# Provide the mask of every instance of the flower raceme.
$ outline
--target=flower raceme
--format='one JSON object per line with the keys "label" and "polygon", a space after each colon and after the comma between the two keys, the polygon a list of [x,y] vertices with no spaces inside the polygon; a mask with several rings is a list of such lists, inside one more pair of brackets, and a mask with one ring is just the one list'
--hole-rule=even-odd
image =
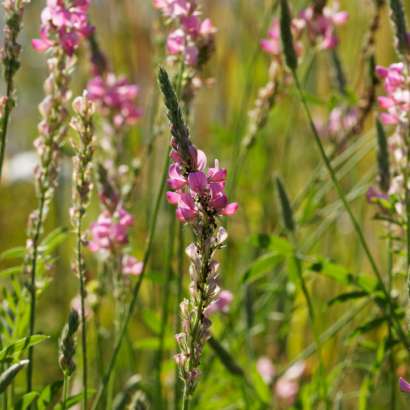
{"label": "flower raceme", "polygon": [[88,19],[86,12],[89,7],[89,0],[77,0],[71,4],[67,4],[62,0],[47,0],[47,6],[42,10],[41,17],[42,24],[39,31],[41,39],[33,39],[32,44],[36,51],[44,51],[60,43],[65,53],[69,56],[73,55],[74,51],[78,46],[80,39],[93,35],[94,27],[88,25]]}
{"label": "flower raceme", "polygon": [[195,1],[175,0],[154,0],[154,7],[161,9],[164,16],[179,23],[179,27],[173,32],[168,35],[167,42],[167,47],[168,51],[171,56],[178,56],[183,55],[186,64],[192,67],[195,67],[204,63],[209,59],[209,55],[214,46],[214,37],[216,30],[212,25],[211,20],[208,18],[201,22]]}
{"label": "flower raceme", "polygon": [[124,123],[129,124],[135,124],[138,120],[142,113],[142,109],[136,106],[135,100],[139,91],[139,87],[130,83],[128,79],[124,76],[117,77],[112,73],[108,73],[105,79],[101,76],[97,76],[93,78],[88,82],[87,89],[89,93],[89,98],[97,104],[103,116],[112,118],[113,125],[118,129],[122,127]]}

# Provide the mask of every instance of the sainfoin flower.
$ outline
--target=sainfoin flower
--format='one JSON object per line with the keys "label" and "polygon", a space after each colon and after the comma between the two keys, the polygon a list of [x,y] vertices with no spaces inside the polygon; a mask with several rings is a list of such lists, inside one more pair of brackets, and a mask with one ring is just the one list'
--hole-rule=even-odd
{"label": "sainfoin flower", "polygon": [[33,39],[32,44],[36,51],[44,51],[54,46],[59,43],[64,51],[68,56],[72,55],[74,51],[78,46],[80,39],[90,36],[94,32],[94,27],[88,25],[88,19],[86,12],[89,7],[89,0],[77,0],[71,4],[65,4],[64,0],[47,0],[47,6],[42,10],[41,17],[42,24],[39,31],[41,39]]}
{"label": "sainfoin flower", "polygon": [[399,382],[399,386],[401,391],[405,393],[410,393],[410,384],[401,377],[400,376]]}
{"label": "sainfoin flower", "polygon": [[124,76],[117,77],[112,73],[108,73],[105,79],[101,76],[96,76],[89,81],[87,87],[90,99],[95,102],[100,109],[102,115],[111,118],[113,123],[116,128],[120,128],[124,123],[131,124],[135,124],[138,120],[142,113],[142,109],[136,106],[136,98],[139,91],[139,87],[130,83],[128,79]]}
{"label": "sainfoin flower", "polygon": [[128,244],[127,228],[133,225],[134,220],[134,216],[130,215],[125,209],[122,208],[116,213],[114,218],[110,215],[108,211],[104,211],[98,218],[97,222],[93,222],[91,225],[91,235],[92,239],[88,245],[90,251],[94,253],[103,249],[108,250],[112,250],[116,249],[120,245]]}
{"label": "sainfoin flower", "polygon": [[223,290],[225,291],[221,291],[217,300],[211,303],[209,307],[205,310],[204,315],[208,316],[212,315],[215,312],[219,312],[225,315],[228,313],[229,309],[234,297],[232,293],[227,290]]}
{"label": "sainfoin flower", "polygon": [[265,384],[269,385],[273,383],[275,376],[275,368],[270,358],[266,357],[262,357],[257,360],[256,367],[258,372],[262,378],[265,383]]}
{"label": "sainfoin flower", "polygon": [[139,261],[135,258],[129,255],[124,255],[122,260],[122,264],[123,274],[128,275],[140,275],[142,271],[143,267],[143,262],[137,262]]}

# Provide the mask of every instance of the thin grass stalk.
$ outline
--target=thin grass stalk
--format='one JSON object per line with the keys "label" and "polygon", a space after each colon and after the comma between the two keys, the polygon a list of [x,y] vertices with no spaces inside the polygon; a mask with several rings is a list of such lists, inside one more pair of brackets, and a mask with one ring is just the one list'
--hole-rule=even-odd
{"label": "thin grass stalk", "polygon": [[175,231],[175,213],[173,209],[169,207],[169,226],[168,249],[165,267],[166,265],[166,274],[164,292],[162,303],[161,325],[160,329],[159,340],[158,359],[157,366],[158,376],[157,383],[159,408],[163,408],[161,385],[161,375],[162,361],[164,350],[164,341],[166,326],[168,318],[168,310],[170,291],[170,285],[172,277],[172,265],[173,247]]}
{"label": "thin grass stalk", "polygon": [[[313,121],[303,92],[295,69],[292,69],[292,74],[304,108],[310,126],[313,133],[322,158],[330,175],[340,198],[351,220],[367,258],[379,282],[383,292],[389,305],[393,307],[393,303],[391,297],[388,293],[383,280],[365,239],[362,231],[347,202],[343,192],[328,158],[325,152],[321,141]],[[393,317],[397,322],[394,326],[401,341],[406,348],[408,353],[410,354],[409,346],[410,346],[403,331],[400,326],[400,323],[394,311],[394,307],[392,310]]]}
{"label": "thin grass stalk", "polygon": [[3,124],[0,136],[1,147],[0,148],[0,182],[1,184],[2,171],[5,153],[6,143],[6,138],[9,119],[10,111],[11,111],[9,101],[12,91],[12,79],[10,79],[7,83],[6,101],[4,113]]}
{"label": "thin grass stalk", "polygon": [[64,373],[63,396],[62,403],[62,410],[65,410],[66,408],[66,404],[68,388],[68,373],[66,370]]}
{"label": "thin grass stalk", "polygon": [[[388,233],[387,246],[387,261],[388,283],[388,288],[389,294],[391,294],[393,282],[393,268],[392,251],[391,228],[391,224],[388,224],[388,228],[387,233]],[[391,390],[391,408],[394,410],[395,408],[395,403],[396,399],[395,395],[396,381],[395,364],[394,349],[393,345],[390,350],[390,373],[389,371]],[[392,332],[389,325],[389,338],[391,341],[393,337]]]}
{"label": "thin grass stalk", "polygon": [[115,347],[105,374],[102,383],[99,388],[91,410],[97,410],[100,403],[116,361],[121,345],[122,340],[126,332],[129,321],[133,313],[135,304],[137,299],[146,268],[150,255],[151,247],[153,238],[160,204],[162,197],[162,193],[164,189],[166,177],[168,171],[169,155],[169,148],[166,151],[166,156],[164,160],[164,167],[161,174],[160,183],[156,197],[147,238],[144,251],[143,266],[142,270],[134,287],[132,298],[121,324],[119,335],[115,344]]}
{"label": "thin grass stalk", "polygon": [[308,306],[309,315],[314,335],[316,346],[317,354],[319,365],[319,371],[321,382],[321,388],[322,390],[320,394],[321,399],[325,402],[326,408],[328,410],[330,409],[330,401],[327,393],[328,389],[327,382],[325,365],[324,364],[322,349],[322,345],[316,321],[313,305],[305,282],[302,273],[302,269],[300,259],[296,256],[297,250],[297,245],[296,238],[294,232],[289,231],[289,233],[294,250],[295,255],[294,255],[297,267],[300,284]]}

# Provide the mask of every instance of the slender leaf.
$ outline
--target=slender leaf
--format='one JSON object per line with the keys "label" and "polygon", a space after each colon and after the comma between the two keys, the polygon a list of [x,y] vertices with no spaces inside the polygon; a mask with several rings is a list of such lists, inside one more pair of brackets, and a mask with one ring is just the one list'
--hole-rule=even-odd
{"label": "slender leaf", "polygon": [[49,336],[41,335],[35,335],[18,341],[17,342],[6,347],[2,350],[0,352],[0,360],[2,360],[26,349],[29,347],[34,345],[44,340],[45,339],[49,338]]}
{"label": "slender leaf", "polygon": [[33,401],[39,394],[38,392],[32,392],[25,394],[16,404],[12,410],[24,410],[28,408]]}
{"label": "slender leaf", "polygon": [[265,274],[276,266],[281,262],[282,262],[285,257],[283,254],[279,254],[276,252],[272,252],[264,255],[257,259],[249,268],[245,273],[241,279],[241,283],[247,283],[252,282],[260,278]]}
{"label": "slender leaf", "polygon": [[356,292],[344,293],[339,295],[327,302],[326,306],[329,307],[339,303],[347,302],[347,301],[364,297],[368,296],[368,293],[366,292],[354,291]]}
{"label": "slender leaf", "polygon": [[286,239],[281,237],[264,234],[260,234],[258,235],[254,235],[248,238],[248,243],[254,246],[264,248],[270,251],[274,251],[280,254],[287,255],[293,253],[293,247]]}
{"label": "slender leaf", "polygon": [[24,360],[19,363],[15,364],[11,366],[5,371],[0,375],[0,393],[1,395],[12,382],[17,375],[29,361],[28,360]]}
{"label": "slender leaf", "polygon": [[323,261],[318,263],[311,265],[309,269],[316,272],[328,277],[334,280],[343,285],[347,285],[352,284],[353,280],[353,275],[349,271],[349,270],[342,266],[337,264]]}
{"label": "slender leaf", "polygon": [[43,389],[37,402],[37,410],[46,410],[47,407],[63,385],[64,381],[62,379],[51,384],[44,389]]}
{"label": "slender leaf", "polygon": [[25,247],[14,247],[16,248],[12,248],[5,251],[0,254],[0,260],[15,258],[22,257],[25,255],[26,249]]}
{"label": "slender leaf", "polygon": [[6,277],[10,276],[11,275],[19,273],[22,271],[23,267],[21,265],[19,266],[11,267],[0,271],[0,279]]}
{"label": "slender leaf", "polygon": [[[71,397],[67,399],[66,404],[66,409],[67,409],[83,401],[84,393],[79,394]],[[94,389],[90,389],[88,390],[87,391],[87,398],[91,397],[95,392],[95,390]],[[61,410],[62,408],[62,403],[60,402],[53,407],[54,410]]]}
{"label": "slender leaf", "polygon": [[358,336],[364,333],[374,329],[380,326],[386,322],[386,318],[384,317],[380,317],[382,318],[377,318],[372,320],[357,328],[347,336],[348,339]]}

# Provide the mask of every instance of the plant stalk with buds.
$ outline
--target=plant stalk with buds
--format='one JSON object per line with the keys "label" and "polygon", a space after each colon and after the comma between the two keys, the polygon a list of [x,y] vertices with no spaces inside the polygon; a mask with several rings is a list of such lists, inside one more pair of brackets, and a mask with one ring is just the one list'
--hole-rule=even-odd
{"label": "plant stalk with buds", "polygon": [[95,107],[93,102],[89,101],[87,91],[84,91],[83,96],[75,99],[72,105],[77,117],[72,119],[70,125],[76,132],[79,138],[78,143],[71,139],[70,142],[76,154],[72,159],[74,165],[72,178],[73,182],[72,196],[73,206],[70,210],[70,216],[76,232],[77,247],[76,251],[77,257],[73,264],[75,272],[79,279],[80,286],[81,308],[82,336],[83,368],[84,404],[84,409],[86,409],[87,399],[87,356],[86,333],[86,326],[84,302],[85,294],[85,282],[86,272],[82,250],[82,245],[87,242],[83,239],[82,226],[82,220],[85,214],[86,209],[90,202],[93,185],[91,181],[92,171],[92,158],[96,147],[93,143],[95,139],[94,134],[94,129],[93,118],[95,111]]}
{"label": "plant stalk with buds", "polygon": [[4,30],[6,34],[4,41],[4,46],[0,51],[0,55],[3,65],[3,76],[5,80],[7,89],[6,95],[0,99],[0,183],[1,181],[2,171],[5,153],[7,129],[10,114],[16,103],[14,88],[13,78],[20,67],[20,62],[19,58],[21,49],[21,45],[17,41],[18,34],[21,30],[24,10],[24,4],[29,2],[29,0],[7,0],[3,3],[6,13],[5,15],[6,23]]}

